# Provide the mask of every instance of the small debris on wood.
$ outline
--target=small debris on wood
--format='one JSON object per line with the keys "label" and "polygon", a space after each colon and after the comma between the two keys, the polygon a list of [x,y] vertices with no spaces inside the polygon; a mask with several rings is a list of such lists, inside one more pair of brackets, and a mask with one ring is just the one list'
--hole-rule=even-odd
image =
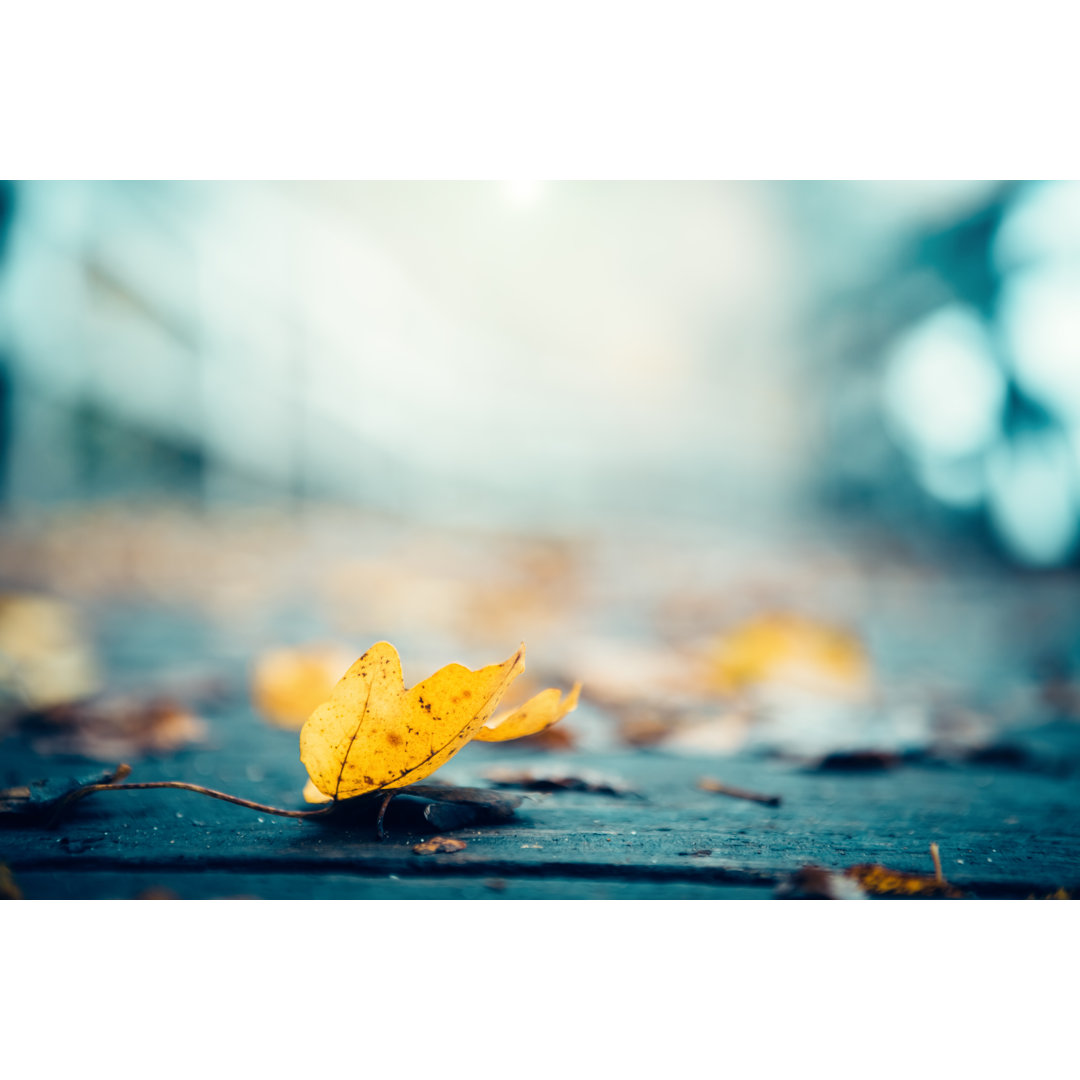
{"label": "small debris on wood", "polygon": [[96,786],[113,784],[127,777],[132,770],[125,764],[108,771],[95,773],[76,778],[64,778],[32,781],[26,785],[0,790],[0,823],[20,824],[52,818],[59,814],[66,804],[79,798],[81,793]]}
{"label": "small debris on wood", "polygon": [[617,736],[624,744],[635,747],[662,747],[666,750],[694,755],[702,753],[728,755],[736,752],[746,743],[752,720],[745,710],[726,709],[718,714],[713,707],[703,708],[701,703],[688,702],[682,708],[643,702],[624,703],[609,702],[603,707],[616,716]]}
{"label": "small debris on wood", "polygon": [[496,768],[485,772],[484,777],[498,787],[518,788],[533,791],[573,791],[612,795],[618,797],[642,798],[641,794],[621,779],[588,770],[575,774],[564,773],[556,770],[515,770],[507,768]]}
{"label": "small debris on wood", "polygon": [[948,883],[943,875],[939,848],[937,842],[931,842],[929,849],[935,872],[932,877],[924,875],[895,871],[878,864],[859,864],[844,871],[845,875],[858,882],[865,891],[873,897],[916,899],[967,899],[966,894]]}
{"label": "small debris on wood", "polygon": [[1006,743],[997,743],[970,749],[962,758],[966,763],[1020,769],[1029,769],[1038,766],[1032,754],[1022,746]]}
{"label": "small debris on wood", "polygon": [[941,864],[939,847],[935,841],[930,844],[930,851],[934,866],[935,874],[935,881],[940,884],[944,883],[944,877]]}
{"label": "small debris on wood", "polygon": [[858,751],[840,751],[827,754],[812,767],[814,771],[831,772],[865,772],[884,771],[898,767],[903,762],[899,754],[886,751],[862,750]]}
{"label": "small debris on wood", "polygon": [[618,738],[625,744],[636,747],[654,746],[667,740],[679,727],[680,713],[674,710],[648,706],[609,705],[608,710],[616,714]]}
{"label": "small debris on wood", "polygon": [[916,874],[891,870],[880,864],[860,864],[844,870],[845,875],[858,883],[869,894],[874,897],[900,899],[965,899],[967,895],[963,891],[934,876]]}
{"label": "small debris on wood", "polygon": [[22,900],[24,897],[10,869],[6,864],[0,863],[0,900]]}
{"label": "small debris on wood", "polygon": [[93,694],[100,687],[99,666],[82,618],[72,606],[53,597],[38,593],[0,593],[0,700],[11,700],[31,709],[51,707]]}
{"label": "small debris on wood", "polygon": [[186,746],[204,741],[207,734],[206,724],[173,699],[160,697],[110,696],[60,704],[23,713],[16,721],[17,728],[31,739],[34,750],[43,755],[69,754],[104,762],[172,753]]}
{"label": "small debris on wood", "polygon": [[703,755],[730,755],[736,753],[746,742],[752,723],[747,710],[727,710],[721,713],[712,715],[688,715],[685,722],[663,742],[663,748],[668,751],[694,756]]}
{"label": "small debris on wood", "polygon": [[[386,811],[385,823],[388,830],[403,829],[440,832],[487,824],[500,824],[512,818],[515,810],[522,802],[521,796],[484,788],[462,787],[432,782],[408,786],[394,793]],[[385,792],[338,801],[327,816],[313,819],[328,827],[368,826],[376,823],[381,803],[385,800]]]}
{"label": "small debris on wood", "polygon": [[781,797],[762,794],[726,784],[713,778],[705,777],[698,781],[697,787],[701,790],[734,798],[754,802],[773,807],[780,807],[782,802]]}
{"label": "small debris on wood", "polygon": [[463,850],[467,847],[466,841],[460,839],[440,836],[435,836],[414,846],[412,850],[415,855],[427,855],[441,853],[454,853]]}
{"label": "small debris on wood", "polygon": [[862,900],[867,898],[865,892],[857,881],[814,864],[807,864],[779,884],[774,894],[774,899],[787,900]]}

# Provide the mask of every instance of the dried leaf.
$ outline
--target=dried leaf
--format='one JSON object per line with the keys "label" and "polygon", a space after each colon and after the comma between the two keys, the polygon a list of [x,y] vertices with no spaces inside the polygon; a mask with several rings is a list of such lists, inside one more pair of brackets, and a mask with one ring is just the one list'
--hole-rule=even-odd
{"label": "dried leaf", "polygon": [[859,750],[857,751],[838,751],[830,753],[821,758],[813,767],[814,771],[833,772],[873,772],[890,770],[902,764],[902,759],[899,754],[889,751]]}
{"label": "dried leaf", "polygon": [[413,853],[419,855],[426,855],[442,853],[454,853],[463,850],[468,846],[465,840],[440,836],[435,836],[414,846]]}
{"label": "dried leaf", "polygon": [[666,750],[689,755],[731,755],[743,747],[750,732],[751,720],[745,711],[728,709],[717,713],[714,705],[703,708],[701,702],[673,706],[657,702],[643,701],[622,703],[609,700],[603,706],[616,717],[618,738],[622,742],[635,747],[662,746]]}
{"label": "dried leaf", "polygon": [[483,776],[497,786],[536,791],[579,791],[625,797],[641,797],[640,793],[621,779],[584,769],[576,774],[565,773],[557,770],[517,770],[506,768],[496,768],[487,771]]}
{"label": "dried leaf", "polygon": [[347,799],[370,792],[404,787],[430,775],[465,745],[488,720],[511,682],[523,669],[524,645],[505,662],[474,671],[457,664],[450,664],[410,690],[405,690],[399,656],[391,644],[382,642],[372,647],[346,672],[329,699],[313,712],[300,731],[301,758],[317,790],[334,799]]}
{"label": "dried leaf", "polygon": [[696,717],[684,717],[683,722],[671,732],[663,742],[664,749],[672,752],[693,755],[727,756],[738,752],[744,745],[750,732],[751,722],[745,713],[732,710],[717,715]]}
{"label": "dried leaf", "polygon": [[895,871],[878,864],[860,864],[843,871],[846,876],[860,885],[869,895],[886,898],[931,899],[965,899],[965,893],[945,881],[932,876]]}
{"label": "dried leaf", "polygon": [[116,783],[130,775],[130,767],[125,764],[106,772],[101,772],[76,778],[64,778],[33,781],[26,785],[0,790],[0,821],[7,823],[18,823],[50,817],[62,808],[64,804],[79,797],[79,793],[96,786]]}
{"label": "dried leaf", "polygon": [[516,709],[495,716],[479,729],[475,737],[479,741],[500,742],[534,735],[550,727],[577,707],[582,683],[576,682],[565,700],[557,688],[546,689],[533,697]]}
{"label": "dried leaf", "polygon": [[862,900],[867,898],[860,884],[850,878],[813,864],[807,864],[779,884],[774,895],[776,899],[787,900]]}
{"label": "dried leaf", "polygon": [[795,615],[771,614],[754,618],[715,641],[706,659],[705,685],[712,691],[728,695],[762,683],[775,681],[791,683],[825,693],[847,697],[864,695],[871,682],[871,665],[859,640],[846,631]]}
{"label": "dried leaf", "polygon": [[23,895],[10,869],[6,864],[0,863],[0,900],[20,900],[24,899]]}
{"label": "dried leaf", "polygon": [[0,687],[31,708],[47,707],[85,697],[98,689],[99,678],[92,648],[83,631],[75,611],[67,605],[49,597],[30,594],[0,595]]}
{"label": "dried leaf", "polygon": [[352,656],[337,645],[312,645],[301,648],[283,648],[270,650],[259,657],[255,665],[252,678],[252,699],[258,711],[272,725],[291,730],[299,730],[312,712],[330,697],[343,672],[348,669]]}
{"label": "dried leaf", "polygon": [[628,745],[638,747],[654,746],[664,742],[676,728],[677,716],[672,710],[646,709],[628,709],[616,714],[618,722],[617,732],[620,739]]}
{"label": "dried leaf", "polygon": [[506,820],[513,816],[513,812],[522,802],[521,796],[513,795],[484,788],[466,787],[433,783],[432,784],[411,786],[402,794],[425,799],[430,802],[448,805],[462,805],[481,810],[487,820]]}
{"label": "dried leaf", "polygon": [[[438,833],[473,826],[503,823],[513,818],[515,809],[522,803],[522,796],[484,788],[460,787],[434,783],[418,784],[386,792],[393,797],[386,811],[385,825],[389,828]],[[375,824],[384,799],[383,795],[376,794],[335,801],[332,813],[314,820],[326,827],[367,827]]]}
{"label": "dried leaf", "polygon": [[34,750],[43,755],[71,754],[103,762],[154,755],[170,754],[187,745],[203,741],[207,734],[206,724],[172,699],[116,696],[62,704],[24,714],[18,720],[19,729],[31,737]]}

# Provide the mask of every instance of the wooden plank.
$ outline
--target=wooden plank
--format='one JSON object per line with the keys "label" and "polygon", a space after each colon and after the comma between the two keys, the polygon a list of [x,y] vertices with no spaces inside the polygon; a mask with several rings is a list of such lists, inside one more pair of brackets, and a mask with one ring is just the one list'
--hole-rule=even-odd
{"label": "wooden plank", "polygon": [[[344,874],[376,879],[500,878],[771,886],[806,862],[839,868],[862,862],[881,862],[902,871],[930,872],[928,843],[938,842],[949,880],[980,895],[1025,895],[1075,887],[1080,879],[1080,789],[1073,777],[1026,773],[994,766],[937,767],[917,766],[877,774],[824,774],[773,761],[736,758],[707,761],[639,751],[563,758],[566,769],[600,768],[637,786],[644,798],[633,799],[570,791],[531,796],[508,825],[459,831],[468,846],[458,854],[413,855],[420,832],[397,833],[380,843],[368,828],[352,829],[263,815],[180,791],[136,791],[96,794],[54,830],[8,828],[0,832],[0,856],[18,876],[33,871],[38,888],[47,890],[47,875],[53,875],[55,895],[80,891],[71,879],[82,873],[164,875],[176,870],[238,877],[235,892],[244,892],[240,881],[273,874],[316,878]],[[265,762],[266,778],[258,783],[235,776],[230,781],[238,794],[296,806],[299,775],[280,760]],[[780,808],[730,799],[696,789],[696,779],[706,772],[739,786],[781,796]],[[469,747],[454,768],[456,780],[478,782],[495,757],[486,747]],[[536,756],[500,753],[497,760],[508,765],[535,766]],[[169,770],[196,777],[189,754],[186,769],[174,761]],[[161,775],[167,770],[159,766],[139,771]],[[396,895],[388,884],[378,894]]]}

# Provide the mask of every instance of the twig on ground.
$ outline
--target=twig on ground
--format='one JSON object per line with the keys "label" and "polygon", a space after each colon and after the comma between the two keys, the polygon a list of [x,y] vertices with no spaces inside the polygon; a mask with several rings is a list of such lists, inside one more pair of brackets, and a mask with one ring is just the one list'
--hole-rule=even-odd
{"label": "twig on ground", "polygon": [[727,784],[712,778],[706,777],[699,780],[697,785],[699,789],[713,793],[725,795],[729,797],[750,801],[773,807],[779,807],[782,801],[781,797],[761,794]]}

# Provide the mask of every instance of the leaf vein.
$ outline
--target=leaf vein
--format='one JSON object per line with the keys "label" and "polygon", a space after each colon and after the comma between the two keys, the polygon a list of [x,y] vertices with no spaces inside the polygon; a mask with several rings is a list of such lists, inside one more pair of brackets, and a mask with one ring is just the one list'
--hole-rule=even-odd
{"label": "leaf vein", "polygon": [[337,799],[344,772],[354,743],[367,715],[368,707],[374,683],[374,675],[369,682],[367,694],[365,698],[364,706],[357,724],[353,732],[341,764],[335,787],[334,799]]}

